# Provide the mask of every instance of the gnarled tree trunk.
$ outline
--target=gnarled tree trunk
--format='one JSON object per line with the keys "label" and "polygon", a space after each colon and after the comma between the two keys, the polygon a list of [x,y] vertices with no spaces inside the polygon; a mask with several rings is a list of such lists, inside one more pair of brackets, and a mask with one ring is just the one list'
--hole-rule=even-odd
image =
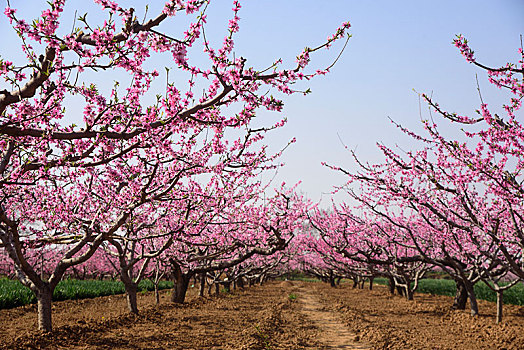
{"label": "gnarled tree trunk", "polygon": [[467,301],[468,294],[466,290],[465,286],[462,280],[456,280],[456,292],[454,300],[452,307],[452,309],[465,310]]}
{"label": "gnarled tree trunk", "polygon": [[177,303],[184,303],[186,294],[192,274],[189,272],[184,274],[181,269],[180,265],[171,259],[170,261],[173,268],[173,272],[174,284],[172,293],[171,297],[171,301]]}
{"label": "gnarled tree trunk", "polygon": [[245,286],[244,283],[243,277],[239,277],[237,280],[237,286],[242,289],[244,289]]}
{"label": "gnarled tree trunk", "polygon": [[389,276],[388,279],[388,285],[390,294],[393,295],[395,294],[395,288],[396,284],[394,278],[391,276]]}
{"label": "gnarled tree trunk", "polygon": [[471,316],[477,316],[479,312],[478,309],[478,305],[476,297],[474,290],[473,285],[469,280],[465,280],[464,283],[470,302]]}
{"label": "gnarled tree trunk", "polygon": [[406,287],[405,290],[406,296],[408,300],[413,300],[414,298],[414,290],[410,289],[412,288]]}
{"label": "gnarled tree trunk", "polygon": [[405,290],[402,286],[398,285],[396,287],[397,293],[401,296],[405,296]]}

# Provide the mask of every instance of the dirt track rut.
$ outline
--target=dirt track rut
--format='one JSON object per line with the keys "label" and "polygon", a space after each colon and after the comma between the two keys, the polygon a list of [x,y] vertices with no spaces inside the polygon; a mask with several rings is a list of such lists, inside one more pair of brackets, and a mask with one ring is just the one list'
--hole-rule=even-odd
{"label": "dirt track rut", "polygon": [[315,323],[320,330],[319,336],[316,340],[322,344],[324,349],[343,349],[347,350],[360,349],[372,349],[371,345],[360,341],[356,335],[348,330],[346,326],[331,312],[325,309],[325,308],[318,299],[313,290],[302,287],[298,290],[300,294],[299,301],[302,305],[301,312],[311,321]]}

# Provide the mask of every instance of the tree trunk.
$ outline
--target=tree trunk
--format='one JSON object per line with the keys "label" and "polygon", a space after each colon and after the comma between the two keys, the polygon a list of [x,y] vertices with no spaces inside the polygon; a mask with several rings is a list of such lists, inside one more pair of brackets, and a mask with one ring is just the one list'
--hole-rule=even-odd
{"label": "tree trunk", "polygon": [[395,293],[395,282],[393,277],[388,277],[388,281],[389,291],[391,295],[394,295]]}
{"label": "tree trunk", "polygon": [[38,304],[38,329],[45,332],[52,332],[52,290],[47,285],[42,289],[37,291],[36,295]]}
{"label": "tree trunk", "polygon": [[414,292],[411,288],[407,287],[405,289],[406,296],[408,300],[413,300],[414,298]]}
{"label": "tree trunk", "polygon": [[336,280],[336,285],[340,285],[340,283],[342,279],[342,277],[338,277]]}
{"label": "tree trunk", "polygon": [[186,274],[182,274],[180,277],[175,279],[174,284],[174,285],[171,297],[171,301],[175,303],[184,303],[188,287],[190,278]]}
{"label": "tree trunk", "polygon": [[138,314],[137,299],[137,292],[138,288],[136,284],[134,283],[124,283],[126,294],[127,304],[129,312],[133,313],[134,314]]}
{"label": "tree trunk", "polygon": [[215,294],[217,297],[220,293],[220,287],[219,283],[215,282]]}
{"label": "tree trunk", "polygon": [[184,303],[186,295],[190,280],[193,274],[190,271],[184,274],[182,271],[180,266],[174,259],[170,259],[170,262],[173,268],[173,274],[174,284],[171,296],[171,301],[175,303]]}
{"label": "tree trunk", "polygon": [[157,305],[160,303],[160,298],[159,293],[158,284],[155,284],[154,287],[155,297],[155,301]]}
{"label": "tree trunk", "polygon": [[204,295],[205,286],[206,282],[206,276],[204,273],[200,275],[200,280],[199,293],[199,297],[203,297]]}
{"label": "tree trunk", "polygon": [[470,302],[471,316],[477,316],[478,314],[478,306],[476,296],[474,291],[473,284],[469,281],[464,281],[465,287],[467,291]]}
{"label": "tree trunk", "polygon": [[503,290],[498,290],[497,292],[496,290],[497,300],[497,306],[496,323],[500,323],[502,322],[503,312]]}
{"label": "tree trunk", "polygon": [[335,280],[335,278],[331,277],[329,278],[330,284],[331,287],[336,287]]}
{"label": "tree trunk", "polygon": [[468,296],[467,291],[464,284],[461,280],[456,280],[456,293],[452,307],[452,309],[465,310]]}
{"label": "tree trunk", "polygon": [[353,280],[353,284],[352,289],[356,289],[358,285],[358,280],[355,276],[352,280]]}
{"label": "tree trunk", "polygon": [[370,291],[374,289],[373,288],[374,277],[370,277],[369,280],[369,289]]}
{"label": "tree trunk", "polygon": [[405,290],[404,288],[400,286],[396,286],[397,292],[400,296],[404,296],[405,294],[404,295]]}
{"label": "tree trunk", "polygon": [[470,302],[471,316],[477,316],[479,313],[478,309],[478,305],[476,297],[474,292],[470,295],[469,296]]}
{"label": "tree trunk", "polygon": [[175,279],[173,288],[171,296],[171,301],[175,303],[184,303],[186,294],[189,284],[189,278],[186,278],[188,277],[184,275],[180,277],[182,278]]}

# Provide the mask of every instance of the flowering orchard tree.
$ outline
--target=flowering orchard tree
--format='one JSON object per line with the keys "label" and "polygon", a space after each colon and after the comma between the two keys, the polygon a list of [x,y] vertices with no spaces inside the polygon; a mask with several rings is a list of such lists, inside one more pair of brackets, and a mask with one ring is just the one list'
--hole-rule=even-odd
{"label": "flowering orchard tree", "polygon": [[136,314],[138,313],[137,300],[138,285],[142,279],[151,274],[154,267],[151,263],[153,259],[157,257],[171,245],[173,241],[173,236],[183,229],[182,225],[173,227],[172,223],[156,219],[148,222],[148,217],[149,213],[147,215],[130,217],[128,222],[125,224],[121,235],[115,235],[107,240],[107,245],[103,247],[106,253],[116,260],[109,258],[107,260],[119,274],[120,278],[124,285],[126,293],[128,307],[129,311]]}
{"label": "flowering orchard tree", "polygon": [[[138,314],[136,296],[139,282],[147,276],[152,274],[152,270],[156,265],[150,264],[168,249],[169,249],[175,240],[179,240],[190,230],[201,232],[208,223],[208,221],[230,203],[223,199],[233,193],[230,189],[216,187],[218,182],[217,178],[213,177],[204,189],[198,182],[190,182],[184,185],[177,186],[177,190],[155,202],[153,206],[142,206],[131,215],[120,231],[109,237],[103,247],[105,252],[117,260],[112,264],[125,286],[129,311]],[[237,179],[246,180],[244,176]],[[228,178],[224,180],[230,181],[232,179]]]}
{"label": "flowering orchard tree", "polygon": [[304,227],[307,222],[304,216],[302,223],[302,227],[296,230],[295,236],[289,243],[285,249],[269,256],[257,256],[245,262],[241,267],[240,277],[246,277],[252,284],[255,280],[262,282],[267,279],[281,277],[297,271],[301,271],[301,265],[297,264],[298,259],[304,252],[301,238]]}
{"label": "flowering orchard tree", "polygon": [[206,281],[208,285],[209,296],[211,293],[212,287],[215,286],[215,293],[219,294],[221,285],[227,293],[232,289],[244,288],[246,281],[250,287],[257,282],[261,284],[269,279],[274,279],[288,273],[293,270],[289,265],[293,260],[297,252],[294,237],[283,250],[278,250],[274,253],[269,255],[260,254],[256,254],[236,265],[220,270],[206,272],[199,275],[199,280],[200,286],[198,295],[203,296],[205,292]]}
{"label": "flowering orchard tree", "polygon": [[[350,194],[361,203],[363,208],[391,225],[391,230],[398,232],[391,236],[404,237],[402,243],[397,240],[396,244],[405,245],[414,252],[413,258],[439,267],[450,273],[469,296],[472,316],[479,313],[472,285],[481,279],[491,284],[498,296],[497,321],[502,320],[502,292],[513,284],[504,285],[496,284],[504,277],[517,276],[513,283],[523,278],[524,224],[523,188],[522,184],[524,129],[516,114],[520,107],[524,89],[522,77],[524,64],[522,57],[517,65],[508,64],[500,68],[490,68],[476,62],[472,52],[463,36],[458,36],[454,43],[468,60],[487,71],[489,81],[500,88],[507,89],[511,95],[508,104],[503,106],[506,118],[490,112],[483,100],[479,112],[480,118],[471,118],[447,112],[428,96],[423,95],[431,109],[446,119],[463,124],[477,124],[478,129],[472,131],[464,130],[466,141],[451,140],[443,135],[434,121],[423,121],[428,136],[420,136],[398,125],[402,131],[423,144],[421,150],[401,153],[379,144],[386,160],[383,164],[371,165],[357,161],[361,170],[355,173],[344,171],[349,177],[349,184],[358,184],[359,188],[350,190]],[[519,54],[523,57],[523,51],[519,48]]]}
{"label": "flowering orchard tree", "polygon": [[[251,286],[258,282],[261,284],[267,280],[276,278],[290,273],[290,272],[299,270],[295,263],[297,255],[301,254],[302,245],[296,241],[298,240],[300,229],[295,228],[296,233],[293,234],[293,238],[289,240],[284,248],[270,255],[256,254],[236,265],[222,270],[212,271],[205,273],[200,276],[200,290],[199,294],[203,297],[205,286],[207,281],[209,285],[209,294],[211,294],[211,290],[214,284],[217,294],[219,294],[221,284],[227,292],[232,287],[230,286],[244,288],[246,282]],[[303,216],[299,221],[305,220]]]}
{"label": "flowering orchard tree", "polygon": [[[234,54],[234,35],[239,29],[239,3],[234,1],[232,16],[221,47],[213,47],[204,36],[208,0],[168,1],[156,16],[139,19],[135,10],[107,0],[94,0],[107,20],[100,26],[91,25],[85,15],[75,18],[73,29],[62,21],[65,0],[52,0],[37,19],[30,21],[19,16],[16,8],[9,6],[3,11],[21,41],[21,51],[26,57],[22,62],[12,62],[5,58],[0,58],[0,184],[0,240],[20,281],[36,293],[38,304],[38,328],[51,331],[51,295],[56,285],[70,267],[84,263],[115,236],[124,237],[131,218],[149,213],[154,218],[162,214],[161,203],[174,199],[179,188],[187,186],[192,178],[223,172],[233,174],[242,168],[244,174],[254,174],[273,160],[259,144],[268,128],[251,128],[250,123],[259,108],[281,112],[283,102],[267,92],[288,94],[303,93],[292,88],[294,83],[325,74],[329,68],[308,74],[305,70],[313,52],[328,48],[336,41],[346,36],[349,23],[345,23],[320,46],[305,49],[298,55],[296,68],[282,69],[280,60],[262,70],[247,66],[247,60]],[[155,56],[166,54],[173,56],[168,69],[175,69],[189,77],[185,87],[168,79],[164,90],[153,91],[154,82],[161,73],[149,68]],[[61,253],[54,264],[49,264],[47,277],[38,273],[38,261],[28,259],[36,250],[60,245]],[[159,24],[171,22],[178,13],[184,13],[191,21],[186,30],[179,33],[159,30]],[[190,52],[199,46],[208,57],[208,67],[200,67],[192,63]],[[243,136],[228,141],[225,135],[228,129],[237,129]],[[106,85],[113,73],[117,81],[111,88]],[[194,92],[199,85],[205,86],[201,95]],[[235,107],[238,113],[228,113]]]}
{"label": "flowering orchard tree", "polygon": [[[179,253],[179,242],[185,242],[189,249],[202,251],[199,247],[199,242],[211,240],[224,239],[221,235],[227,236],[227,232],[215,232],[213,237],[208,236],[209,226],[218,224],[225,225],[234,220],[240,220],[240,214],[237,208],[247,205],[248,200],[259,195],[253,191],[257,184],[245,185],[247,178],[236,173],[235,176],[227,176],[223,173],[210,179],[204,188],[199,182],[190,181],[186,186],[180,186],[171,196],[162,198],[161,202],[156,203],[154,210],[148,207],[142,207],[133,214],[126,223],[121,231],[116,233],[107,240],[109,244],[103,247],[106,253],[115,257],[117,261],[113,264],[125,286],[130,312],[137,313],[136,294],[139,281],[150,274],[153,267],[150,263],[157,257],[162,260],[173,260]],[[175,242],[175,247],[170,246]],[[207,251],[211,246],[206,246]],[[163,267],[168,265],[164,262]]]}
{"label": "flowering orchard tree", "polygon": [[379,217],[364,214],[359,217],[352,213],[353,208],[344,204],[334,205],[331,211],[316,210],[310,217],[311,224],[317,230],[319,237],[311,240],[310,247],[331,270],[337,269],[338,273],[353,279],[355,283],[355,287],[366,278],[370,280],[370,289],[374,277],[381,275],[390,278],[390,287],[398,287],[399,292],[405,295],[409,300],[413,300],[413,294],[418,286],[418,280],[422,278],[427,268],[424,262],[416,258],[417,252],[414,248],[409,237],[402,236],[396,228]]}
{"label": "flowering orchard tree", "polygon": [[[474,197],[471,204],[472,212],[468,217],[497,247],[502,256],[501,263],[519,277],[524,278],[524,265],[522,252],[524,248],[523,221],[523,197],[524,191],[522,174],[524,166],[524,128],[517,113],[520,109],[524,92],[524,53],[522,48],[518,49],[520,57],[518,64],[509,63],[499,68],[491,68],[477,62],[465,38],[458,35],[455,44],[468,61],[487,71],[489,81],[496,86],[509,92],[511,96],[507,104],[502,105],[505,117],[492,112],[481,97],[482,102],[478,112],[479,118],[472,118],[446,112],[430,98],[424,95],[430,106],[444,118],[463,124],[475,124],[480,127],[480,131],[464,132],[467,138],[477,142],[475,148],[447,140],[441,135],[434,124],[426,123],[433,139],[448,153],[450,158],[468,169],[470,178],[482,184],[483,188],[477,190],[485,198],[478,199]],[[483,214],[482,209],[488,212]]]}
{"label": "flowering orchard tree", "polygon": [[166,257],[171,264],[175,285],[172,301],[180,303],[184,302],[189,281],[192,276],[230,269],[256,256],[269,256],[277,252],[285,250],[300,226],[309,206],[308,202],[301,197],[293,193],[293,189],[288,190],[281,188],[275,195],[262,201],[256,198],[252,201],[238,202],[231,206],[220,210],[217,215],[213,215],[204,225],[194,226],[179,237],[166,253]]}
{"label": "flowering orchard tree", "polygon": [[351,278],[349,273],[345,273],[347,267],[352,264],[345,264],[346,260],[341,255],[330,249],[320,237],[307,235],[299,238],[302,244],[301,253],[295,257],[295,264],[300,270],[309,275],[311,275],[325,282],[329,282],[332,287],[336,286],[335,279],[344,277]]}

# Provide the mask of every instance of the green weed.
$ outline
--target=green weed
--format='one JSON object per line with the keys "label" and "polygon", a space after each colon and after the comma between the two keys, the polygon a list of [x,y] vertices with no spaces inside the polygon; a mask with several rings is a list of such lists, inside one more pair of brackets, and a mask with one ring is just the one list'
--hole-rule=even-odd
{"label": "green weed", "polygon": [[264,345],[264,349],[267,350],[272,350],[271,345],[269,341],[269,336],[262,331],[260,327],[261,326],[256,325],[254,326],[257,332],[257,334],[262,341]]}

